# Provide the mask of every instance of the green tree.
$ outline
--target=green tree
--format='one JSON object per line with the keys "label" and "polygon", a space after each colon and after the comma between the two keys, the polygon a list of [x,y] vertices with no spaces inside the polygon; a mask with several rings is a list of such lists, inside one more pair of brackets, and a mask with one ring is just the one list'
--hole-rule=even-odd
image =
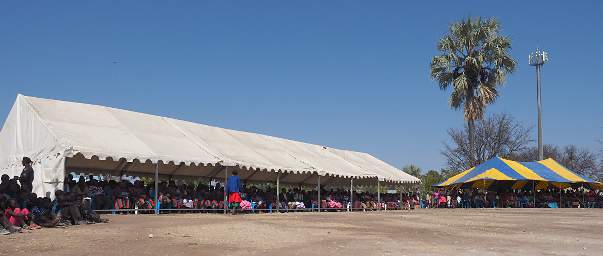
{"label": "green tree", "polygon": [[436,189],[432,186],[445,180],[443,176],[438,171],[434,170],[429,170],[422,178],[422,192],[434,191],[432,190]]}
{"label": "green tree", "polygon": [[422,177],[422,172],[421,168],[415,165],[411,164],[409,165],[407,165],[402,168],[402,171],[415,177],[421,179]]}
{"label": "green tree", "polygon": [[[430,67],[430,75],[432,79],[436,80],[441,90],[445,90],[452,85],[452,92],[449,99],[449,104],[453,109],[464,109],[464,117],[468,124],[469,130],[469,147],[473,150],[473,133],[474,121],[482,118],[487,105],[493,103],[499,95],[497,87],[504,84],[506,75],[511,73],[515,70],[516,62],[510,55],[511,41],[509,37],[500,34],[501,30],[499,22],[493,18],[487,19],[469,17],[451,25],[448,32],[439,40],[437,47],[439,54],[433,57]],[[474,157],[472,157],[471,165],[477,164]]]}

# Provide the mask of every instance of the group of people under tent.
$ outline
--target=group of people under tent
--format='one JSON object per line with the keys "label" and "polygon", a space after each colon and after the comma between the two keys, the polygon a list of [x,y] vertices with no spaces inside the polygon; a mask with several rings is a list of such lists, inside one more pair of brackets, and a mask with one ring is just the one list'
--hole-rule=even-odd
{"label": "group of people under tent", "polygon": [[421,208],[603,208],[603,191],[581,187],[569,187],[565,189],[550,188],[534,191],[530,189],[506,189],[495,191],[490,191],[476,188],[452,189],[439,188],[434,191],[425,194],[421,199],[419,203]]}
{"label": "group of people under tent", "polygon": [[19,176],[11,177],[5,174],[1,176],[0,187],[0,234],[5,235],[23,232],[30,232],[35,229],[59,227],[64,227],[72,225],[89,224],[105,222],[100,216],[92,210],[89,200],[84,200],[85,195],[81,193],[73,192],[56,191],[53,201],[48,197],[40,197],[36,194],[32,193],[35,170],[32,167],[32,160],[27,157],[23,157],[22,162],[23,170]]}
{"label": "group of people under tent", "polygon": [[349,190],[321,188],[320,207],[316,187],[309,188],[284,186],[280,189],[278,198],[274,184],[243,184],[235,170],[227,180],[225,186],[218,181],[205,179],[180,181],[172,179],[158,182],[157,204],[155,200],[155,184],[153,180],[138,179],[132,182],[124,178],[120,181],[110,178],[90,176],[80,176],[76,179],[70,174],[66,177],[63,191],[77,194],[88,200],[92,210],[102,213],[154,213],[156,208],[162,213],[187,212],[222,212],[227,208],[231,212],[265,212],[314,211],[318,210],[331,211],[395,209],[412,209],[418,202],[416,195],[412,193],[395,194],[383,193],[378,198],[377,193],[362,192],[356,191],[351,195]]}

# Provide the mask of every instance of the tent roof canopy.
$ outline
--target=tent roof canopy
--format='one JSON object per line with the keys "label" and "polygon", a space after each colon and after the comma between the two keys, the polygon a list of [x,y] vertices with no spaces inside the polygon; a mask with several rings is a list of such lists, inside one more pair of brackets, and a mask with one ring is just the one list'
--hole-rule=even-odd
{"label": "tent roof canopy", "polygon": [[544,160],[532,162],[518,162],[498,157],[495,157],[476,166],[451,177],[435,186],[440,187],[447,187],[472,182],[476,180],[487,179],[494,181],[529,181],[559,183],[592,183],[592,180],[581,176],[574,172],[564,167],[553,159],[549,158]]}
{"label": "tent roof canopy", "polygon": [[[66,158],[75,158],[79,155],[88,160],[92,159],[133,162],[145,164],[162,162],[166,164],[198,167],[235,166],[243,170],[265,172],[328,176],[344,178],[375,179],[395,183],[412,183],[420,181],[416,178],[366,153],[337,149],[259,134],[221,128],[164,117],[102,106],[38,98],[19,95],[11,112],[26,113],[22,109],[27,108],[39,124],[38,129],[47,129],[48,136],[41,147],[31,146],[38,153],[51,148],[56,152],[56,148],[64,149]],[[11,120],[7,119],[3,129],[10,125]],[[19,156],[13,155],[11,161],[3,162],[14,162]],[[19,128],[25,124],[16,124]]]}

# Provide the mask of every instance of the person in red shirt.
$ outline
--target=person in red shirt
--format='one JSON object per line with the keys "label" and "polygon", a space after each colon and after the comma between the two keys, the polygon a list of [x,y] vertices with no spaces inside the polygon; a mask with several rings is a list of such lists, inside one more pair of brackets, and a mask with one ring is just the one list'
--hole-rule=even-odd
{"label": "person in red shirt", "polygon": [[28,226],[27,224],[31,219],[31,212],[26,208],[20,209],[17,205],[17,201],[14,199],[8,199],[8,207],[6,208],[4,213],[6,218],[8,218],[10,223],[14,226],[23,228],[36,229],[41,227],[32,222]]}

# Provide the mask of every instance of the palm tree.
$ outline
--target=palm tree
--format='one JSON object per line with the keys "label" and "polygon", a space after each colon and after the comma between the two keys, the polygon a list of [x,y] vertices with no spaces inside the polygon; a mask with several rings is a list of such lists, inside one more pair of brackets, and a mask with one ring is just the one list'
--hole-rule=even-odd
{"label": "palm tree", "polygon": [[431,78],[437,81],[440,89],[445,90],[452,85],[452,91],[449,101],[450,106],[456,110],[463,108],[464,112],[464,117],[467,122],[469,137],[469,146],[475,153],[473,140],[474,121],[482,118],[487,105],[494,102],[499,95],[497,87],[504,84],[506,75],[515,71],[516,61],[510,56],[511,42],[509,37],[500,35],[500,23],[493,18],[484,20],[480,17],[474,19],[470,17],[465,20],[452,24],[447,32],[439,41],[437,47],[440,54],[433,57],[430,67]]}

